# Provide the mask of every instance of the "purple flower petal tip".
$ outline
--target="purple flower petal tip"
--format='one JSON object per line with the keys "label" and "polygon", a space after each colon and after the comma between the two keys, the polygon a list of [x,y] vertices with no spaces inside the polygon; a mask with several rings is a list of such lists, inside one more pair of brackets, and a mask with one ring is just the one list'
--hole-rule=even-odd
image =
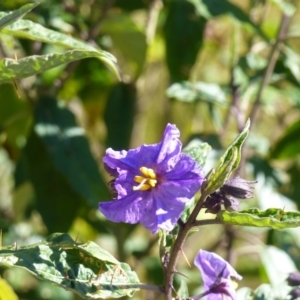
{"label": "purple flower petal tip", "polygon": [[185,203],[189,201],[200,188],[204,179],[204,174],[200,165],[190,157],[180,152],[182,145],[179,139],[180,133],[176,126],[172,124],[168,124],[165,129],[163,136],[162,141],[156,144],[148,145],[145,144],[137,148],[126,151],[115,151],[111,149],[107,149],[106,154],[103,159],[105,169],[111,175],[116,178],[110,182],[117,197],[112,201],[99,203],[99,209],[105,216],[108,219],[115,222],[136,223],[140,222],[142,224],[154,234],[160,229],[169,231],[173,229],[177,221],[185,208]]}
{"label": "purple flower petal tip", "polygon": [[195,258],[194,263],[199,269],[201,273],[203,281],[204,287],[204,291],[207,292],[206,300],[236,300],[235,294],[236,295],[232,280],[241,280],[242,278],[234,269],[230,264],[217,254],[203,250],[200,250]]}

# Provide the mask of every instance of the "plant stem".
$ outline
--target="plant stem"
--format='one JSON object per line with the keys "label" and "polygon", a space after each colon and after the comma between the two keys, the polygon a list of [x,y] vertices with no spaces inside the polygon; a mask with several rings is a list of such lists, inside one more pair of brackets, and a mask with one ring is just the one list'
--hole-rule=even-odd
{"label": "plant stem", "polygon": [[268,84],[270,80],[270,78],[274,70],[275,65],[279,56],[283,40],[285,39],[286,32],[290,18],[290,17],[284,14],[283,14],[279,30],[278,31],[277,37],[275,42],[273,46],[268,59],[269,63],[265,70],[261,84],[260,84],[256,99],[253,106],[251,111],[249,117],[251,121],[251,127],[252,127],[257,116],[258,110],[260,106],[261,102],[261,97],[264,89]]}
{"label": "plant stem", "polygon": [[180,252],[189,232],[191,228],[195,226],[196,222],[199,223],[196,219],[208,195],[205,193],[203,191],[199,200],[187,221],[180,227],[178,235],[176,240],[171,250],[171,251],[167,267],[165,271],[165,298],[168,300],[172,300],[173,280],[179,255]]}
{"label": "plant stem", "polygon": [[[249,117],[251,122],[250,129],[251,130],[254,124],[257,117],[258,111],[261,104],[261,99],[264,88],[268,85],[271,76],[274,70],[275,65],[279,56],[282,44],[285,39],[286,32],[290,18],[288,15],[283,14],[280,26],[278,32],[276,40],[273,46],[268,59],[269,63],[265,70],[256,98],[251,111],[248,118],[246,118],[245,123]],[[247,157],[246,153],[248,148],[245,144],[242,149],[240,165],[236,171],[236,173],[242,174],[245,167],[245,162]]]}

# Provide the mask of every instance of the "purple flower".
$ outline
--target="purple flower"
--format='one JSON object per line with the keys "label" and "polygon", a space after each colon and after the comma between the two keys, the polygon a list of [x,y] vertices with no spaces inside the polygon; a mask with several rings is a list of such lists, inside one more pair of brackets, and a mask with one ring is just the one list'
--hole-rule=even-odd
{"label": "purple flower", "polygon": [[200,250],[195,258],[194,263],[199,269],[202,275],[204,286],[204,291],[206,295],[206,300],[235,300],[235,293],[234,284],[231,279],[237,280],[241,280],[242,278],[233,268],[230,264],[218,255],[214,253],[208,252],[204,250]]}
{"label": "purple flower", "polygon": [[204,178],[203,169],[192,158],[185,154],[181,153],[181,143],[178,138],[180,134],[179,131],[175,125],[167,124],[161,143],[149,145],[143,145],[138,148],[127,151],[115,151],[110,148],[107,150],[103,160],[105,168],[110,175],[116,177],[112,182],[117,195],[115,201],[101,202],[99,206],[100,211],[110,220],[114,222],[136,223],[140,222],[142,224],[153,233],[157,232],[159,228],[168,231],[172,230],[183,211],[186,203],[191,199],[200,188]]}
{"label": "purple flower", "polygon": [[254,189],[253,185],[257,181],[249,181],[238,177],[227,180],[223,186],[222,186],[216,191],[209,195],[203,205],[203,208],[207,208],[206,212],[216,214],[222,209],[222,205],[224,205],[225,209],[232,211],[232,210],[237,211],[239,208],[239,200],[235,198],[244,199],[248,199],[253,197],[254,193]]}

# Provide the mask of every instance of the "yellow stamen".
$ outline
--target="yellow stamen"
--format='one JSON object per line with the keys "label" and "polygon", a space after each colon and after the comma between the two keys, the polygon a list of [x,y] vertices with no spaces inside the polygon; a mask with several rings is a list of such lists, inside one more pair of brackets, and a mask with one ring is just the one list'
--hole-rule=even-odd
{"label": "yellow stamen", "polygon": [[154,170],[149,168],[143,167],[140,168],[141,173],[147,177],[150,177],[152,179],[156,179],[156,175],[154,171],[152,171]]}
{"label": "yellow stamen", "polygon": [[144,181],[146,179],[144,177],[140,176],[135,176],[134,179],[135,182],[140,183]]}
{"label": "yellow stamen", "polygon": [[140,176],[138,175],[134,177],[134,181],[140,184],[137,186],[133,186],[133,190],[135,191],[138,190],[145,191],[155,187],[157,183],[156,176],[156,175],[153,169],[148,168],[144,167],[142,167],[141,166],[140,171],[144,176]]}
{"label": "yellow stamen", "polygon": [[155,187],[155,186],[157,182],[157,180],[155,179],[150,179],[149,178],[148,183],[151,187]]}

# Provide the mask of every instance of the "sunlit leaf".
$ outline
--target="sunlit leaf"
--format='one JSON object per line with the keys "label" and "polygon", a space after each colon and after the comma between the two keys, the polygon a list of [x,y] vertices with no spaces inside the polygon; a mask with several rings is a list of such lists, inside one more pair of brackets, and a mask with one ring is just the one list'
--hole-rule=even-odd
{"label": "sunlit leaf", "polygon": [[47,280],[66,289],[75,292],[84,299],[97,299],[118,298],[124,296],[132,296],[134,292],[138,289],[139,280],[135,272],[133,272],[127,264],[117,261],[112,255],[101,248],[96,244],[92,242],[80,243],[75,242],[68,234],[57,233],[50,236],[45,240],[35,244],[27,246],[23,246],[17,249],[13,247],[4,247],[0,252],[0,263],[7,266],[25,269],[40,279]]}
{"label": "sunlit leaf", "polygon": [[185,299],[189,297],[189,295],[188,286],[186,281],[182,279],[180,282],[180,284],[179,288],[177,292],[178,296],[179,296],[183,299]]}
{"label": "sunlit leaf", "polygon": [[241,8],[234,4],[226,0],[187,0],[194,4],[199,14],[207,19],[210,19],[221,15],[226,14],[231,16],[240,22],[250,25],[256,33],[262,37],[263,39],[267,40],[267,37],[265,35],[257,25],[253,23],[248,14],[241,9]]}
{"label": "sunlit leaf", "polygon": [[54,53],[38,56],[36,55],[23,58],[18,60],[7,58],[0,60],[0,83],[2,83],[17,80],[31,76],[51,69],[64,64],[70,63],[70,62],[90,57],[95,57],[99,59],[109,66],[116,74],[118,73],[115,66],[106,52],[90,51],[79,49],[74,50],[70,50],[62,53]]}
{"label": "sunlit leaf", "polygon": [[248,135],[250,126],[250,120],[248,120],[244,128],[234,141],[231,143],[223,155],[220,159],[217,167],[211,170],[211,172],[207,175],[207,179],[206,183],[202,186],[202,190],[209,194],[221,187],[229,177],[233,170],[234,170],[238,167],[241,157],[241,152],[242,146],[244,142]]}
{"label": "sunlit leaf", "polygon": [[[39,24],[33,22],[29,20],[23,20],[23,19],[15,22],[7,27],[3,28],[2,32],[18,37],[46,43],[53,44],[69,48],[75,48],[84,49],[88,51],[94,51],[103,52],[103,56],[106,56],[109,60],[115,61],[115,58],[109,53],[98,49],[85,42],[76,39],[66,34],[55,31],[47,28]],[[9,14],[4,12],[0,12],[0,18],[5,16]]]}
{"label": "sunlit leaf", "polygon": [[238,151],[237,158],[233,165],[233,169],[237,168],[239,164],[241,157],[241,149],[244,142],[248,135],[250,126],[250,120],[248,120],[245,125],[243,129],[233,142],[231,143],[222,157],[221,156],[220,163],[222,164],[228,160],[231,155],[232,152],[234,147],[236,147]]}
{"label": "sunlit leaf", "polygon": [[263,227],[267,227],[277,229],[291,228],[300,226],[300,212],[284,211],[284,209],[274,208],[270,208],[264,211],[260,211],[256,207],[251,209],[236,212],[220,211],[217,216],[217,218],[226,224],[246,226]]}
{"label": "sunlit leaf", "polygon": [[119,57],[118,54],[123,56],[119,59],[117,59],[121,62],[122,72],[131,77],[135,79],[140,75],[143,69],[146,58],[147,45],[145,33],[134,23],[128,15],[119,13],[114,13],[108,15],[103,22],[101,26],[101,32],[110,36],[112,40],[115,51],[116,56]]}
{"label": "sunlit leaf", "polygon": [[284,66],[291,72],[291,74],[295,79],[298,83],[299,86],[300,82],[300,55],[295,51],[291,48],[287,47],[284,47],[283,50],[284,57],[283,62]]}
{"label": "sunlit leaf", "polygon": [[191,157],[196,161],[202,166],[206,165],[205,164],[205,162],[211,150],[211,146],[207,143],[204,143],[197,139],[193,139],[183,150],[183,153],[185,153]]}
{"label": "sunlit leaf", "polygon": [[219,85],[215,84],[202,82],[198,82],[194,84],[187,82],[181,83],[176,83],[167,89],[167,96],[184,102],[188,102],[203,101],[220,104],[225,104],[226,97],[225,92],[221,89]]}
{"label": "sunlit leaf", "polygon": [[[289,273],[296,272],[298,271],[296,266],[292,259],[284,250],[277,248],[273,246],[268,246],[266,247],[262,247],[260,251],[261,260],[265,269],[269,280],[272,285],[277,286],[285,282]],[[284,299],[290,289],[285,283],[283,286],[283,290],[281,290],[281,294],[278,298]],[[280,293],[280,290],[276,291]]]}
{"label": "sunlit leaf", "polygon": [[291,3],[287,2],[286,0],[268,0],[268,2],[274,4],[278,6],[282,12],[288,16],[292,16],[295,12],[296,11],[296,7]]}
{"label": "sunlit leaf", "polygon": [[38,5],[40,3],[31,3],[26,5],[25,5],[18,9],[10,13],[3,15],[4,14],[0,13],[0,30],[4,27],[16,21],[21,18]]}

